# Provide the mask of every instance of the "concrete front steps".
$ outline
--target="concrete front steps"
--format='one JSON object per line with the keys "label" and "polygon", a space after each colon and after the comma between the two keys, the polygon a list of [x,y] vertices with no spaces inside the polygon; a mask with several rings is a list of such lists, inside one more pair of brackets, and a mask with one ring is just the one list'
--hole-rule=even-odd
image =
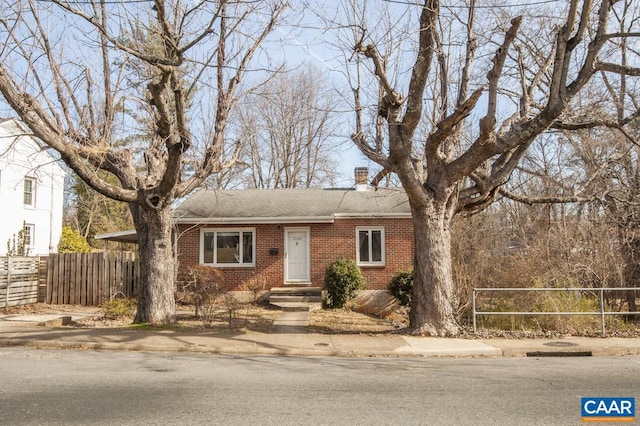
{"label": "concrete front steps", "polygon": [[284,287],[272,288],[270,291],[269,303],[285,311],[309,311],[321,309],[322,299],[322,289],[319,287]]}

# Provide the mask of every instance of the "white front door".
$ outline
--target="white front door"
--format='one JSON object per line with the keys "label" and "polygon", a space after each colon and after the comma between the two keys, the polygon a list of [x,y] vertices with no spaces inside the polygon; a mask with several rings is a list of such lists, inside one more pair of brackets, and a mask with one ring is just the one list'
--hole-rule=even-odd
{"label": "white front door", "polygon": [[285,229],[285,283],[310,283],[310,258],[309,229],[294,228],[296,229]]}

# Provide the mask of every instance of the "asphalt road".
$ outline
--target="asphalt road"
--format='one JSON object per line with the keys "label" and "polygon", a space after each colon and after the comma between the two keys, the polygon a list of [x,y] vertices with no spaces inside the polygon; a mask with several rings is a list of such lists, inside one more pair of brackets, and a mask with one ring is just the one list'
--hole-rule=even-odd
{"label": "asphalt road", "polygon": [[0,425],[250,425],[580,425],[580,397],[585,396],[633,396],[640,403],[640,357],[616,357],[457,359],[453,358],[397,359],[296,358],[256,356],[231,357],[196,354],[34,350],[3,347],[0,351]]}

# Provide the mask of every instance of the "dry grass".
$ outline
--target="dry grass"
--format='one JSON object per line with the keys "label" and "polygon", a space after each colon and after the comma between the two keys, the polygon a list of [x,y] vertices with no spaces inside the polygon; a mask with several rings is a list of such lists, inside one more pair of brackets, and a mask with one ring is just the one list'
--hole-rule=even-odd
{"label": "dry grass", "polygon": [[[194,317],[194,308],[190,306],[179,305],[177,309],[177,324],[159,327],[150,327],[143,325],[132,325],[133,316],[125,316],[117,318],[106,318],[104,308],[73,305],[50,305],[40,303],[36,304],[0,309],[0,314],[72,314],[87,314],[88,318],[77,321],[74,327],[99,328],[123,328],[134,327],[138,328],[204,331],[218,333],[236,331],[270,332],[274,320],[280,315],[281,311],[266,305],[242,304],[231,314],[225,309],[218,309],[210,319],[206,320]],[[395,315],[387,318],[381,318],[349,310],[334,309],[313,311],[310,315],[310,324],[309,331],[317,333],[383,333],[392,332],[404,327],[404,317]]]}
{"label": "dry grass", "polygon": [[[57,305],[35,304],[0,309],[0,314],[83,314],[90,317],[74,323],[74,327],[99,328],[127,328],[134,327],[140,329],[188,331],[214,333],[223,333],[248,331],[267,333],[271,332],[273,321],[280,315],[281,311],[266,305],[243,304],[230,315],[228,310],[220,309],[207,321],[195,317],[193,306],[178,306],[177,317],[177,324],[159,327],[149,327],[145,325],[132,325],[133,316],[111,319],[106,319],[103,308],[72,305]],[[408,324],[406,312],[398,312],[384,318],[344,309],[313,311],[310,315],[309,332],[329,334],[379,334],[403,332]],[[600,337],[599,329],[575,331],[569,333],[553,330],[528,329],[510,330],[488,329],[480,328],[476,335],[467,327],[460,337],[473,339],[498,337],[515,339],[538,338],[554,338],[567,335]],[[640,324],[609,320],[607,326],[607,337],[640,337]]]}
{"label": "dry grass", "polygon": [[406,318],[396,314],[383,318],[350,310],[340,309],[331,309],[327,310],[317,310],[310,313],[309,331],[314,333],[337,334],[356,334],[361,333],[372,334],[389,333],[397,331],[406,327]]}
{"label": "dry grass", "polygon": [[91,315],[101,315],[101,308],[93,306],[71,305],[52,305],[41,303],[37,303],[35,304],[24,305],[18,306],[14,306],[6,308],[0,308],[0,314],[14,315],[49,314],[68,314],[73,313]]}
{"label": "dry grass", "polygon": [[244,304],[232,311],[225,309],[216,310],[206,317],[195,317],[195,308],[186,306],[179,306],[176,316],[177,324],[166,325],[154,327],[143,324],[132,324],[134,317],[122,317],[117,321],[110,320],[101,315],[94,318],[77,321],[74,326],[80,327],[101,328],[130,328],[154,330],[192,331],[200,332],[222,333],[248,331],[269,333],[273,322],[281,312],[267,307],[248,304]]}

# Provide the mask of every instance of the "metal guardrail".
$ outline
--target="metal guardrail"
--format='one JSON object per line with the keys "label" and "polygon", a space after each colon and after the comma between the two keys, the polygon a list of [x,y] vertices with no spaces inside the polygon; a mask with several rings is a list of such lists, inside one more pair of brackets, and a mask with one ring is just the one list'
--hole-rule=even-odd
{"label": "metal guardrail", "polygon": [[[602,336],[605,336],[605,317],[608,315],[640,315],[640,312],[614,312],[605,310],[604,295],[604,291],[628,291],[630,290],[640,292],[640,288],[636,287],[618,287],[614,288],[474,288],[472,294],[473,326],[474,335],[477,331],[476,318],[480,315],[527,315],[531,316],[540,315],[564,315],[568,316],[581,315],[598,315],[601,319],[601,324]],[[476,305],[477,293],[482,292],[530,292],[533,291],[562,291],[599,292],[599,311],[576,312],[562,311],[547,311],[527,312],[523,311],[507,312],[483,311],[476,311]]]}

